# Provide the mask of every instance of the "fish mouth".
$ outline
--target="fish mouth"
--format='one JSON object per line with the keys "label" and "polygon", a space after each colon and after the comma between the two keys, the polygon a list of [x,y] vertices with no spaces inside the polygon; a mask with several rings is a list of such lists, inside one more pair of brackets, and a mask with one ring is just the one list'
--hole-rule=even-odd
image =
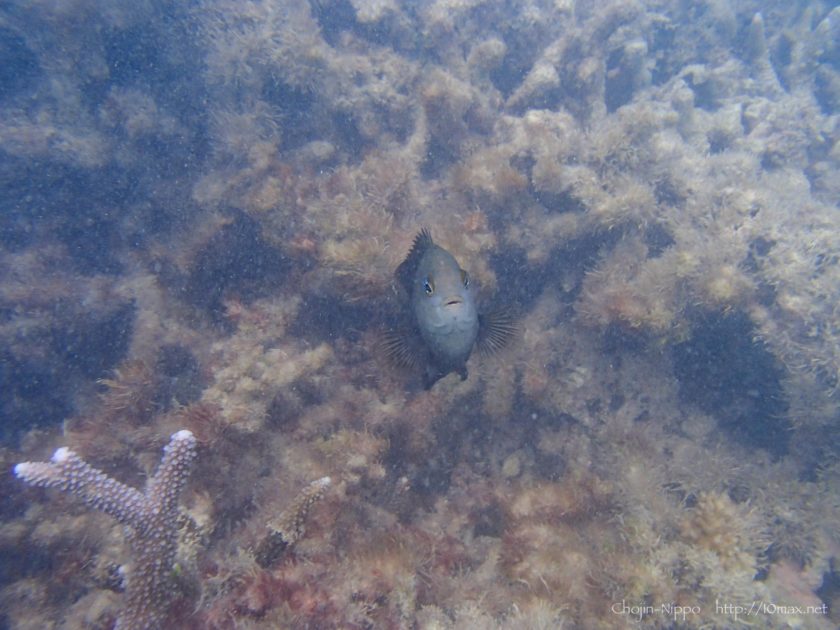
{"label": "fish mouth", "polygon": [[463,299],[459,297],[450,297],[445,301],[444,305],[447,306],[451,306],[458,305],[463,303]]}

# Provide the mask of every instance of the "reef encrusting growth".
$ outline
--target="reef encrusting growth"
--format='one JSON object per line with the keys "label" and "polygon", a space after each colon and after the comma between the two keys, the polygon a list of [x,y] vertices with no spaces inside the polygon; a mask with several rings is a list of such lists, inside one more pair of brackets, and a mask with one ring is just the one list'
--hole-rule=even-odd
{"label": "reef encrusting growth", "polygon": [[[840,11],[830,3],[496,0],[320,0],[311,2],[206,0],[183,8],[80,0],[71,5],[14,2],[0,10],[0,342],[0,464],[45,459],[59,444],[131,488],[155,469],[160,445],[175,429],[188,428],[201,451],[182,502],[200,534],[175,572],[185,606],[169,613],[179,627],[612,627],[730,627],[735,606],[762,601],[759,626],[827,628],[837,624],[839,359]],[[12,627],[105,626],[125,612],[116,569],[131,558],[115,522],[57,495],[46,500],[8,475],[0,480],[0,625]],[[469,358],[467,381],[450,374],[422,392],[381,359],[381,331],[392,321],[394,272],[422,226],[470,273],[482,302],[492,296],[518,314],[517,336],[494,356]],[[679,618],[662,613],[667,603],[689,613]]]}

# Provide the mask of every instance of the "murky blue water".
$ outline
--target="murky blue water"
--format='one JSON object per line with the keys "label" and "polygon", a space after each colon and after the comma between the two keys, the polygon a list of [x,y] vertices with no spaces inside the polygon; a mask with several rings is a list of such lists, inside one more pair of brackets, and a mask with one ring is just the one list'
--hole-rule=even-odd
{"label": "murky blue water", "polygon": [[[0,628],[60,627],[234,627],[357,628],[628,627],[729,627],[740,617],[763,627],[836,628],[838,537],[838,228],[840,224],[840,11],[829,2],[373,1],[120,3],[8,3],[0,8],[0,463]],[[16,462],[45,461],[62,445],[114,478],[138,489],[153,475],[168,437],[183,428],[198,437],[198,461],[182,494],[176,565],[138,614],[135,540],[99,511],[101,488],[33,490],[11,472]],[[476,287],[482,317],[510,313],[518,332],[500,351],[480,353],[425,391],[423,343],[390,361],[382,341],[415,334],[409,300],[393,274],[423,227],[454,256]],[[330,487],[309,493],[311,482],[330,476]]]}

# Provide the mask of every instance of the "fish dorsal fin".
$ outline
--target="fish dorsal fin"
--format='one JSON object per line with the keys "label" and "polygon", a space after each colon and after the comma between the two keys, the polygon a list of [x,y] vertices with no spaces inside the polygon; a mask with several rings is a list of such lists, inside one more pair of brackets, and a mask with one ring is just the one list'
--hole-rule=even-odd
{"label": "fish dorsal fin", "polygon": [[404,260],[398,267],[395,274],[397,278],[410,296],[412,292],[412,284],[416,270],[423,256],[434,244],[431,234],[428,228],[423,228],[415,237],[412,248]]}
{"label": "fish dorsal fin", "polygon": [[505,308],[500,308],[479,316],[479,331],[476,344],[481,354],[493,354],[506,345],[518,330],[512,310]]}

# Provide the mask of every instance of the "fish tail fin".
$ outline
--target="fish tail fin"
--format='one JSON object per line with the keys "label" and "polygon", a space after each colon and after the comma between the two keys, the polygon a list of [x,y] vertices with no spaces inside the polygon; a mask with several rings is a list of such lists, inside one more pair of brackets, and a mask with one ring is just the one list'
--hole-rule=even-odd
{"label": "fish tail fin", "polygon": [[448,374],[448,372],[442,370],[432,363],[427,364],[427,365],[423,375],[423,386],[426,391],[430,390],[436,382]]}

